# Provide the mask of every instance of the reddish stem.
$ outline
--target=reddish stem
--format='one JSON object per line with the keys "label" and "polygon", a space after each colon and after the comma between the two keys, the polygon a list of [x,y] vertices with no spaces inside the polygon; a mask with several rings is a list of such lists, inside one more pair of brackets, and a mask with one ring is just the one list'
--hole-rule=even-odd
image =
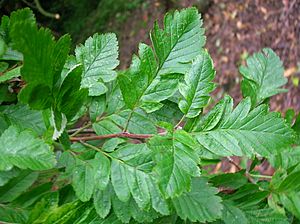
{"label": "reddish stem", "polygon": [[[116,138],[121,137],[125,138],[142,139],[146,139],[150,138],[154,136],[154,134],[135,134],[124,132],[120,132],[122,133],[111,134],[95,136],[88,136],[74,137],[70,137],[70,141],[76,142],[77,141],[81,141],[96,140],[112,138]],[[161,135],[165,135],[165,133],[158,133]]]}

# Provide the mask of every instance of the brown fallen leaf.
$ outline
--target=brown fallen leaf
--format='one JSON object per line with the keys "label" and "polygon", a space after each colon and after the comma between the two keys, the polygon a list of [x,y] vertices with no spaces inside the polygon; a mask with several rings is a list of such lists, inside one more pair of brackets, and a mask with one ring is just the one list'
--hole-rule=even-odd
{"label": "brown fallen leaf", "polygon": [[297,67],[291,67],[289,68],[284,71],[284,75],[285,77],[289,77],[293,75],[297,72]]}

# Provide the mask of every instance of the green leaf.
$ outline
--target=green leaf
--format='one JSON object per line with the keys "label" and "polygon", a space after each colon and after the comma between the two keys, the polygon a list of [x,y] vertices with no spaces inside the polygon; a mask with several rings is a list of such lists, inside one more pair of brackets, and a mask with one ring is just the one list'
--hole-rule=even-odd
{"label": "green leaf", "polygon": [[170,97],[176,92],[179,78],[178,74],[185,74],[189,69],[191,65],[190,63],[195,57],[201,53],[203,46],[205,42],[204,31],[201,27],[202,23],[200,16],[195,8],[191,8],[179,11],[176,11],[172,14],[166,14],[164,22],[164,30],[161,30],[156,23],[151,34],[151,38],[154,49],[154,53],[149,46],[140,43],[139,50],[139,57],[134,56],[130,69],[118,76],[118,80],[126,105],[131,109],[140,106],[148,112],[152,112],[158,109],[162,106],[160,102]]}
{"label": "green leaf", "polygon": [[7,223],[26,223],[27,217],[28,216],[27,211],[21,208],[17,208],[7,205],[2,205],[1,203],[0,208],[0,222]]}
{"label": "green leaf", "polygon": [[154,170],[158,177],[158,183],[162,191],[166,197],[173,197],[179,195],[185,191],[189,191],[191,187],[191,181],[192,177],[199,175],[199,169],[197,166],[199,161],[198,156],[195,150],[195,144],[193,140],[186,132],[182,131],[176,131],[173,136],[156,136],[150,139],[148,143],[149,147],[153,153],[153,159],[156,164]]}
{"label": "green leaf", "polygon": [[20,131],[16,126],[11,126],[0,136],[0,141],[3,145],[0,150],[0,170],[6,169],[4,167],[16,166],[22,169],[28,168],[34,170],[41,170],[48,169],[52,168],[55,164],[55,157],[49,145],[42,140],[34,136],[31,131],[26,130]]}
{"label": "green leaf", "polygon": [[298,192],[300,189],[300,180],[299,182],[300,176],[300,171],[296,171],[291,173],[285,178],[284,179],[277,190],[280,192],[289,192],[294,191]]}
{"label": "green leaf", "polygon": [[1,60],[16,61],[21,61],[23,60],[23,56],[20,52],[13,50],[12,50],[9,46],[6,50],[5,54],[1,57]]}
{"label": "green leaf", "polygon": [[248,183],[248,184],[241,186],[243,187],[238,188],[238,190],[232,194],[224,195],[223,198],[229,200],[234,201],[235,206],[236,206],[242,209],[248,209],[254,207],[252,206],[256,206],[264,200],[269,196],[269,192],[267,191],[262,190],[258,185]]}
{"label": "green leaf", "polygon": [[20,195],[25,191],[37,180],[38,174],[39,173],[29,171],[27,170],[23,170],[25,171],[21,171],[19,175],[14,178],[13,178],[5,185],[1,187],[0,188],[0,202],[10,202],[17,198]]}
{"label": "green leaf", "polygon": [[106,108],[106,99],[105,95],[101,95],[103,96],[94,97],[92,98],[90,107],[89,108],[89,114],[92,122],[98,121],[97,120],[104,112]]}
{"label": "green leaf", "polygon": [[137,222],[142,223],[150,223],[155,219],[159,217],[159,214],[152,209],[151,208],[148,210],[142,210],[138,207],[137,203],[135,203],[132,199],[130,202],[130,212],[132,216]]}
{"label": "green leaf", "polygon": [[111,191],[110,193],[111,186],[109,185],[103,190],[101,190],[97,188],[96,189],[93,196],[93,200],[95,208],[98,214],[101,218],[105,218],[109,213],[111,208]]}
{"label": "green leaf", "polygon": [[53,183],[49,182],[48,183],[38,184],[36,184],[29,189],[24,193],[15,199],[12,203],[14,206],[18,207],[27,208],[31,206],[39,200],[44,196],[53,192],[51,192],[53,185]]}
{"label": "green leaf", "polygon": [[130,202],[129,198],[127,202],[125,202],[121,201],[116,195],[113,195],[112,200],[112,204],[115,215],[119,218],[118,219],[122,221],[122,223],[129,223],[130,219],[131,219],[130,206]]}
{"label": "green leaf", "polygon": [[252,102],[254,106],[261,103],[266,99],[272,96],[282,92],[286,92],[286,90],[279,88],[287,83],[287,79],[283,76],[284,70],[282,63],[280,59],[275,52],[268,48],[264,48],[261,52],[256,53],[247,59],[247,66],[240,66],[240,72],[244,79],[243,78],[241,89],[242,87],[243,96],[250,96]]}
{"label": "green leaf", "polygon": [[296,165],[299,164],[300,158],[300,146],[299,146],[292,148],[293,147],[288,148],[281,152],[276,155],[274,155],[271,157],[270,157],[269,161],[273,167],[278,168],[282,167],[283,169],[287,169]]}
{"label": "green leaf", "polygon": [[97,135],[101,135],[114,134],[122,132],[121,128],[116,125],[112,120],[108,119],[103,119],[105,120],[102,120],[93,124],[93,128],[95,131]]}
{"label": "green leaf", "polygon": [[132,198],[129,201],[125,202],[120,201],[115,195],[112,199],[112,203],[114,212],[120,221],[121,220],[123,223],[136,223],[132,221],[130,222],[131,218],[133,218],[139,223],[152,223],[153,220],[158,217],[158,214],[152,209],[146,211],[140,209]]}
{"label": "green leaf", "polygon": [[185,117],[191,118],[196,117],[201,111],[201,109],[207,105],[209,98],[209,93],[214,90],[215,85],[211,82],[214,78],[215,74],[215,71],[213,67],[213,63],[207,51],[203,51],[200,55],[195,58],[189,71],[185,76],[185,83],[181,83],[179,86],[179,90],[184,98],[179,103],[179,107],[182,112],[187,116]]}
{"label": "green leaf", "polygon": [[101,153],[100,152],[95,155],[95,177],[95,185],[101,190],[102,190],[106,189],[109,182],[110,172],[110,165],[111,167],[110,161],[108,158]]}
{"label": "green leaf", "polygon": [[37,220],[43,219],[43,217],[47,216],[47,212],[53,208],[57,207],[58,205],[59,199],[59,195],[58,191],[54,192],[51,192],[43,196],[40,201],[37,202],[34,206],[30,212],[27,222],[28,224],[31,223],[36,223],[39,221]]}
{"label": "green leaf", "polygon": [[82,66],[73,66],[75,67],[71,68],[67,75],[64,79],[61,85],[57,96],[56,97],[56,109],[61,112],[65,114],[68,120],[74,117],[79,110],[83,104],[87,97],[88,93],[87,89],[80,89],[81,76],[82,70]]}
{"label": "green leaf", "polygon": [[[11,13],[10,18],[9,25],[9,29],[12,30],[15,24],[20,23],[24,22],[22,21],[26,21],[26,22],[34,25],[36,23],[34,14],[33,14],[32,10],[28,8],[23,8],[25,9],[20,9]],[[12,32],[11,30],[10,32]],[[2,23],[1,24],[2,26]]]}
{"label": "green leaf", "polygon": [[46,130],[46,129],[41,111],[31,110],[27,105],[17,104],[17,105],[13,105],[5,106],[1,107],[2,111],[2,114],[0,111],[0,117],[3,116],[10,125],[18,126],[21,130],[29,129],[35,131],[38,135],[42,135]]}
{"label": "green leaf", "polygon": [[[240,102],[234,110],[232,108],[232,100],[228,98],[224,100],[227,101],[226,110],[223,109],[222,117],[218,116],[218,120],[213,120],[215,116],[207,115],[207,121],[197,128],[195,136],[203,150],[207,150],[214,154],[225,156],[233,156],[231,155],[241,156],[245,155],[249,157],[256,155],[267,157],[278,152],[293,142],[294,137],[294,133],[287,123],[274,112],[268,112],[268,109],[266,105],[262,105],[250,110],[251,107],[250,98],[247,98]],[[216,113],[213,109],[211,113]]]}
{"label": "green leaf", "polygon": [[109,91],[106,96],[107,97],[106,102],[108,102],[107,105],[106,112],[109,116],[110,115],[122,109],[125,105],[121,91],[117,81],[114,81],[110,83],[110,86]]}
{"label": "green leaf", "polygon": [[226,201],[223,202],[222,219],[225,224],[240,224],[240,223],[244,224],[248,224],[248,220],[244,212],[237,207],[233,205]]}
{"label": "green leaf", "polygon": [[244,172],[239,172],[237,173],[229,173],[221,174],[214,176],[209,180],[214,186],[219,187],[223,187],[231,189],[237,189],[246,184],[248,181],[246,177],[243,173]]}
{"label": "green leaf", "polygon": [[112,152],[116,149],[119,144],[126,142],[126,140],[122,138],[114,138],[106,140],[102,147],[102,150],[108,152]]}
{"label": "green leaf", "polygon": [[193,178],[191,190],[192,191],[184,193],[180,196],[172,199],[172,202],[178,215],[184,220],[188,219],[193,222],[199,221],[200,222],[208,222],[213,221],[221,217],[222,211],[221,197],[216,196],[217,192],[217,189],[212,187],[208,185],[206,179],[202,178]]}
{"label": "green leaf", "polygon": [[184,63],[192,61],[200,52],[205,43],[204,30],[201,26],[202,26],[202,21],[198,12],[196,8],[188,8],[180,11],[176,11],[173,13],[166,13],[164,20],[164,30],[160,29],[157,23],[155,23],[153,31],[151,33],[151,38],[155,52],[159,61],[159,69],[158,73],[161,74],[180,73],[184,74],[189,69],[190,65]]}
{"label": "green leaf", "polygon": [[286,217],[283,214],[277,213],[272,209],[270,208],[264,208],[266,209],[262,209],[256,210],[258,209],[253,210],[249,210],[245,211],[246,216],[249,224],[286,224],[290,223]]}
{"label": "green leaf", "polygon": [[[0,62],[0,72],[2,72],[2,73],[6,71],[8,69],[9,65],[7,62]],[[0,78],[1,78],[0,80],[0,84],[2,82],[2,78],[3,74]]]}
{"label": "green leaf", "polygon": [[0,58],[5,54],[7,47],[3,39],[0,37]]}
{"label": "green leaf", "polygon": [[20,68],[22,67],[17,67],[13,69],[6,72],[2,75],[0,77],[0,83],[6,82],[7,81],[13,78],[15,78],[19,76],[20,76]]}
{"label": "green leaf", "polygon": [[182,117],[183,115],[179,109],[178,111],[178,107],[177,104],[172,102],[168,100],[161,102],[163,103],[163,107],[162,107],[158,110],[152,113],[148,114],[148,117],[152,120],[156,122],[162,122],[160,121],[166,122],[170,122],[174,125],[178,123],[178,122]]}
{"label": "green leaf", "polygon": [[95,186],[95,170],[93,165],[90,161],[86,161],[81,164],[75,166],[73,170],[72,183],[72,185],[77,197],[82,201],[84,202],[89,201],[92,196]]}
{"label": "green leaf", "polygon": [[1,19],[0,31],[0,35],[6,43],[10,42],[9,37],[9,30],[10,18],[8,16],[4,15],[3,15]]}
{"label": "green leaf", "polygon": [[16,168],[12,168],[11,170],[5,171],[0,171],[0,187],[4,186],[9,180],[19,175],[20,171],[20,170]]}
{"label": "green leaf", "polygon": [[102,35],[96,34],[86,40],[84,45],[78,46],[75,51],[76,53],[76,58],[78,62],[82,63],[84,70],[81,83],[81,87],[89,89],[89,96],[97,96],[107,92],[107,88],[99,92],[99,88],[106,88],[103,82],[108,82],[114,80],[116,77],[116,72],[113,70],[119,65],[118,56],[118,44],[117,39],[115,34],[110,33]]}
{"label": "green leaf", "polygon": [[18,97],[19,101],[25,104],[28,104],[32,109],[39,110],[43,110],[51,107],[52,103],[53,103],[53,99],[51,96],[51,88],[44,84],[35,85],[35,84],[32,85],[28,84],[25,88],[24,87],[18,95]]}
{"label": "green leaf", "polygon": [[285,194],[281,194],[279,195],[280,201],[286,209],[299,219],[300,219],[300,196],[299,192],[290,192],[292,193]]}
{"label": "green leaf", "polygon": [[58,207],[53,207],[50,211],[49,209],[45,211],[46,214],[39,217],[39,219],[34,221],[33,224],[50,224],[77,223],[73,221],[75,221],[83,214],[84,214],[88,207],[88,203],[82,203],[78,201],[74,201],[72,202],[63,204],[62,206]]}
{"label": "green leaf", "polygon": [[[69,36],[62,36],[56,43],[50,31],[42,28],[38,30],[35,24],[33,24],[25,20],[25,21],[14,24],[10,33],[14,43],[14,47],[24,54],[24,64],[21,70],[21,77],[28,83],[26,87],[22,89],[19,97],[22,102],[27,103],[33,108],[40,109],[49,108],[52,102],[51,97],[52,90],[59,78],[68,54],[71,40]],[[43,88],[43,91],[39,90]],[[21,36],[24,38],[19,38]]]}
{"label": "green leaf", "polygon": [[[18,23],[12,28],[11,34],[15,44],[15,47],[23,53],[24,57],[24,64],[21,70],[21,74],[23,79],[29,83],[44,84],[52,88],[57,81],[60,77],[61,72],[65,62],[69,51],[70,41],[71,41],[69,36],[64,36],[56,42],[54,40],[50,30],[42,28],[38,30],[36,26],[31,24],[27,22]],[[23,36],[23,39],[18,37]]]}

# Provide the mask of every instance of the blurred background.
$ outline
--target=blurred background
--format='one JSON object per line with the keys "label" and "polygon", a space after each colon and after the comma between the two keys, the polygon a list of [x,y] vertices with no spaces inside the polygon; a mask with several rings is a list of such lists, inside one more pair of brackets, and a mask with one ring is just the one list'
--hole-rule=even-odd
{"label": "blurred background", "polygon": [[300,0],[126,0],[27,0],[0,0],[0,15],[8,15],[13,11],[20,8],[29,7],[34,11],[39,25],[49,27],[57,37],[67,33],[71,35],[74,49],[77,44],[82,43],[91,35],[95,33],[114,32],[118,36],[120,48],[120,69],[127,68],[130,64],[132,54],[136,53],[139,42],[149,43],[149,32],[155,20],[162,24],[162,18],[167,11],[193,6],[197,7],[202,14],[206,30],[207,42],[206,46],[214,61],[217,73],[218,88],[214,93],[214,99],[218,100],[224,93],[228,93],[238,101],[241,99],[239,85],[241,77],[238,72],[238,66],[245,63],[245,59],[254,52],[266,47],[270,47],[279,55],[285,66],[285,75],[289,80],[286,87],[290,92],[276,96],[271,99],[271,109],[284,112],[289,108],[294,108],[298,113],[300,109]]}

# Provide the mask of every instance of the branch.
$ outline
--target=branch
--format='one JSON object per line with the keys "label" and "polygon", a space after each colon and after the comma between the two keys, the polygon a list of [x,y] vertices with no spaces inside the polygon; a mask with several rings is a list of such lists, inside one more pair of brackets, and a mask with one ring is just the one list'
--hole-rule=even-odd
{"label": "branch", "polygon": [[34,2],[38,11],[43,15],[47,17],[58,19],[60,19],[60,15],[58,13],[54,14],[50,13],[43,9],[39,1],[40,0],[34,0]]}
{"label": "branch", "polygon": [[175,126],[174,129],[178,129],[185,118],[185,115],[183,115],[183,116],[180,120]]}
{"label": "branch", "polygon": [[[235,163],[233,159],[232,158],[228,156],[229,157],[226,157],[230,163],[234,165],[238,170],[239,171],[243,170],[243,169],[239,164]],[[256,184],[256,183],[246,169],[245,176],[247,177],[248,181],[254,184]]]}
{"label": "branch", "polygon": [[78,134],[91,126],[93,125],[91,124],[93,123],[89,122],[87,124],[75,130],[70,136],[72,137]]}
{"label": "branch", "polygon": [[[118,137],[124,138],[141,139],[146,139],[150,138],[154,136],[154,134],[134,134],[126,132],[120,132],[122,133],[111,134],[95,136],[88,136],[74,137],[70,137],[70,141],[76,142],[77,141],[81,141],[98,140],[112,138],[120,138]],[[164,135],[167,133],[165,132],[161,132],[163,133],[159,133],[159,135]]]}

